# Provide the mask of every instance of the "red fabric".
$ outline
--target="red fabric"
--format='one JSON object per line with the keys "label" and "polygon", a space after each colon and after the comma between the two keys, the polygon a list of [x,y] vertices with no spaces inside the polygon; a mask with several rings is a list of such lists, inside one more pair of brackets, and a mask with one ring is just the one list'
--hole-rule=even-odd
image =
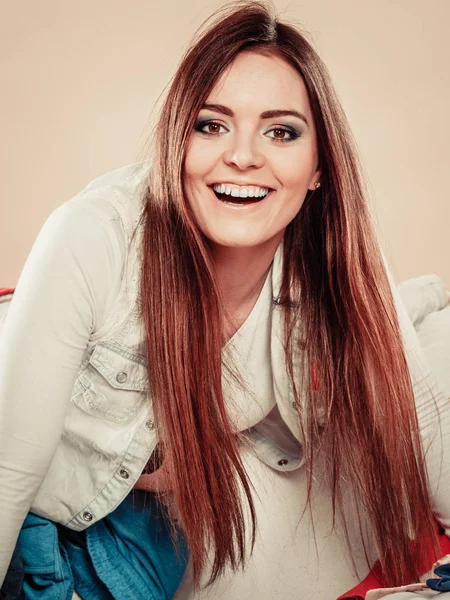
{"label": "red fabric", "polygon": [[[370,572],[364,580],[352,589],[337,598],[337,600],[364,600],[365,595],[368,591],[382,587],[389,587],[383,577],[379,561],[377,561]],[[450,538],[445,535],[436,522],[436,527],[439,538],[441,553],[441,557],[450,554]],[[431,570],[434,560],[428,551],[421,554],[420,573],[426,573]]]}
{"label": "red fabric", "polygon": [[0,297],[6,295],[12,294],[14,292],[15,288],[0,288]]}

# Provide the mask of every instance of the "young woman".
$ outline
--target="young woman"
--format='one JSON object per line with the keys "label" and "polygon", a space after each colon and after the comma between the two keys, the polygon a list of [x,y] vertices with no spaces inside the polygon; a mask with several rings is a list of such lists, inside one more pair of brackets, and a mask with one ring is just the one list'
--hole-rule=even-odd
{"label": "young woman", "polygon": [[[172,598],[183,574],[189,551],[196,584],[211,558],[208,576],[212,582],[228,567],[239,568],[255,540],[255,511],[252,481],[241,456],[250,450],[281,476],[300,469],[305,475],[300,507],[307,522],[318,482],[327,490],[335,525],[352,561],[355,557],[354,530],[360,538],[370,566],[378,556],[382,583],[396,585],[417,581],[423,570],[423,556],[439,556],[434,517],[450,532],[450,409],[430,378],[413,331],[390,281],[370,221],[359,165],[347,122],[322,61],[299,30],[276,20],[262,3],[246,2],[222,10],[187,51],[170,86],[156,130],[150,163],[116,172],[97,180],[51,215],[38,236],[20,277],[1,337],[0,504],[3,516],[0,526],[0,581],[4,580],[15,546],[16,588],[30,598],[43,598],[58,586],[70,598],[74,587],[82,598]],[[324,581],[308,592],[308,566],[315,558],[299,555],[298,592],[302,598],[334,598],[346,591],[342,581]]]}

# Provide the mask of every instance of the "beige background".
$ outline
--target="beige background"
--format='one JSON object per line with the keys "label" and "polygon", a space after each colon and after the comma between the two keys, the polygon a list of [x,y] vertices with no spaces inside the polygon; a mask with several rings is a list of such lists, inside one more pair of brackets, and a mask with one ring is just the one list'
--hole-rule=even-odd
{"label": "beige background", "polygon": [[[1,142],[0,287],[14,286],[37,233],[50,212],[101,173],[138,160],[149,132],[151,111],[155,101],[172,74],[183,49],[197,26],[222,2],[211,0],[166,0],[162,3],[149,0],[54,0],[1,2],[0,47],[0,114]],[[450,158],[450,93],[449,44],[450,0],[297,0],[289,2],[279,0],[274,3],[287,19],[296,19],[309,33],[327,63],[346,110],[370,178],[381,241],[398,281],[423,273],[436,272],[450,285],[449,232],[450,219],[448,177]]]}

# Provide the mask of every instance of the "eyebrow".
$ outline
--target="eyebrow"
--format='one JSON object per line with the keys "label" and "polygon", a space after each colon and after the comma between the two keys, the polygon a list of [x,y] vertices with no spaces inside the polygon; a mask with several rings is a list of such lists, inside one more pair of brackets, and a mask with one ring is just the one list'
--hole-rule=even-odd
{"label": "eyebrow", "polygon": [[[305,122],[305,124],[309,126],[308,120],[306,118],[303,114],[295,110],[281,109],[276,110],[272,110],[264,111],[260,116],[261,119],[268,119],[287,116],[293,116],[298,118]],[[219,104],[203,104],[202,109],[206,109],[223,114],[230,117],[234,117],[233,111],[229,108],[223,105]]]}

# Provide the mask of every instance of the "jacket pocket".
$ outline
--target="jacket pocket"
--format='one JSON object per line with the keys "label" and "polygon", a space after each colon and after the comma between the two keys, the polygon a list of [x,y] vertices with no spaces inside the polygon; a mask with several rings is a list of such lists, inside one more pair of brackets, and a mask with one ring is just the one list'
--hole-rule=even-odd
{"label": "jacket pocket", "polygon": [[73,396],[73,402],[82,410],[92,415],[123,425],[130,423],[141,407],[148,395],[148,379],[146,365],[139,361],[136,355],[127,349],[119,350],[97,344],[84,371],[79,375],[77,388],[82,392]]}

